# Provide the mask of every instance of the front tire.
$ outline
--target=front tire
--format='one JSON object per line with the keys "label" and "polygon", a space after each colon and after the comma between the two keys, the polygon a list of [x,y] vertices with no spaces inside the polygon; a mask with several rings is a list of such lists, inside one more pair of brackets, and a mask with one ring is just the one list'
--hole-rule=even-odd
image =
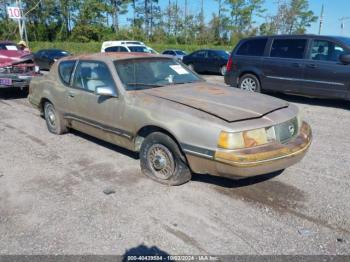
{"label": "front tire", "polygon": [[142,144],[140,151],[140,163],[142,172],[148,177],[162,184],[174,186],[183,184],[191,180],[191,172],[186,162],[186,160],[175,141],[168,136],[160,132],[154,132],[146,137]]}
{"label": "front tire", "polygon": [[48,102],[45,102],[44,107],[44,117],[46,121],[47,127],[50,132],[54,134],[60,135],[65,133],[67,132],[67,128],[64,120],[62,115],[58,112],[56,110],[52,103]]}
{"label": "front tire", "polygon": [[253,92],[261,92],[261,88],[259,79],[254,75],[252,74],[245,74],[240,78],[238,87],[242,90]]}

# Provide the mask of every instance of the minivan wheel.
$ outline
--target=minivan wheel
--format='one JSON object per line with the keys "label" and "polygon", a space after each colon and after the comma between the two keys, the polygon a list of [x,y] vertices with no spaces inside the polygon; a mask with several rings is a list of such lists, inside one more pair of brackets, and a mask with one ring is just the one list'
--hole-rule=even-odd
{"label": "minivan wheel", "polygon": [[239,87],[242,91],[243,90],[254,92],[261,92],[261,89],[259,80],[255,75],[251,74],[246,74],[241,77],[239,83]]}
{"label": "minivan wheel", "polygon": [[223,66],[220,68],[220,72],[222,76],[225,76],[225,74],[227,70],[227,68],[225,64],[224,66]]}
{"label": "minivan wheel", "polygon": [[60,113],[55,110],[55,108],[52,103],[48,102],[45,102],[44,107],[44,116],[46,121],[47,127],[50,132],[58,135],[63,134],[67,132],[67,128],[64,121],[63,117]]}
{"label": "minivan wheel", "polygon": [[191,172],[187,164],[185,159],[178,146],[172,138],[160,132],[154,132],[145,138],[140,149],[140,163],[142,172],[148,177],[162,184],[174,186],[183,184],[191,180]]}

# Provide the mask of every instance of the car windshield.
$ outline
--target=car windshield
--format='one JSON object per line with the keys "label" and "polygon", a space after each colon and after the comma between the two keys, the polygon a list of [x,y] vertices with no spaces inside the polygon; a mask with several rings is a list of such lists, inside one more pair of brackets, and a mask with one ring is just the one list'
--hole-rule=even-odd
{"label": "car windshield", "polygon": [[53,50],[51,53],[52,56],[62,57],[64,56],[68,56],[69,54],[68,52],[61,50]]}
{"label": "car windshield", "polygon": [[114,62],[117,72],[126,90],[140,90],[171,85],[183,84],[203,81],[202,79],[187,69],[180,63],[172,59],[164,58],[141,58],[136,59],[120,60]]}
{"label": "car windshield", "polygon": [[150,53],[151,51],[145,46],[128,46],[128,48],[129,48],[131,52],[137,52]]}
{"label": "car windshield", "polygon": [[176,51],[174,52],[178,55],[186,55],[186,53],[182,51],[178,50],[180,51]]}
{"label": "car windshield", "polygon": [[348,46],[350,47],[350,38],[346,37],[339,37],[339,40],[343,42]]}
{"label": "car windshield", "polygon": [[222,50],[216,50],[215,53],[219,56],[223,58],[224,58],[228,59],[229,57],[229,55],[226,51]]}
{"label": "car windshield", "polygon": [[9,50],[13,51],[18,50],[18,48],[16,44],[8,43],[1,43],[0,46],[0,50]]}

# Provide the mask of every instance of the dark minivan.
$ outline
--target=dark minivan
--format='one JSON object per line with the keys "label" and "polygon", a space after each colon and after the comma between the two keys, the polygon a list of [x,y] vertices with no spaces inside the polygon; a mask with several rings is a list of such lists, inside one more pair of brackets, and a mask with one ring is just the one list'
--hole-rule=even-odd
{"label": "dark minivan", "polygon": [[229,59],[225,76],[225,83],[229,85],[237,87],[241,89],[258,92],[267,91],[273,91],[298,94],[315,97],[347,99],[350,99],[350,38],[312,35],[290,35],[286,36],[263,36],[250,38],[242,40],[234,49]]}

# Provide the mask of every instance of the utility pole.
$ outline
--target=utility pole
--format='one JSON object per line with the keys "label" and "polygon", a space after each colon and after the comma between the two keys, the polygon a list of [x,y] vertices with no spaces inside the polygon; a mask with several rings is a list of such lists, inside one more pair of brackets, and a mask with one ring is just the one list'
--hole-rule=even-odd
{"label": "utility pole", "polygon": [[203,33],[204,29],[204,0],[201,0],[201,30],[202,32],[200,33]]}
{"label": "utility pole", "polygon": [[321,34],[324,20],[324,4],[322,4],[321,14],[320,17],[319,30],[318,34],[320,35]]}
{"label": "utility pole", "polygon": [[343,35],[344,30],[345,26],[345,21],[350,19],[350,17],[342,17],[338,20],[341,21],[341,34]]}
{"label": "utility pole", "polygon": [[185,34],[185,42],[187,45],[188,30],[187,30],[188,14],[188,5],[187,0],[185,0],[185,5],[184,12],[185,18],[184,16],[185,28],[184,26]]}

